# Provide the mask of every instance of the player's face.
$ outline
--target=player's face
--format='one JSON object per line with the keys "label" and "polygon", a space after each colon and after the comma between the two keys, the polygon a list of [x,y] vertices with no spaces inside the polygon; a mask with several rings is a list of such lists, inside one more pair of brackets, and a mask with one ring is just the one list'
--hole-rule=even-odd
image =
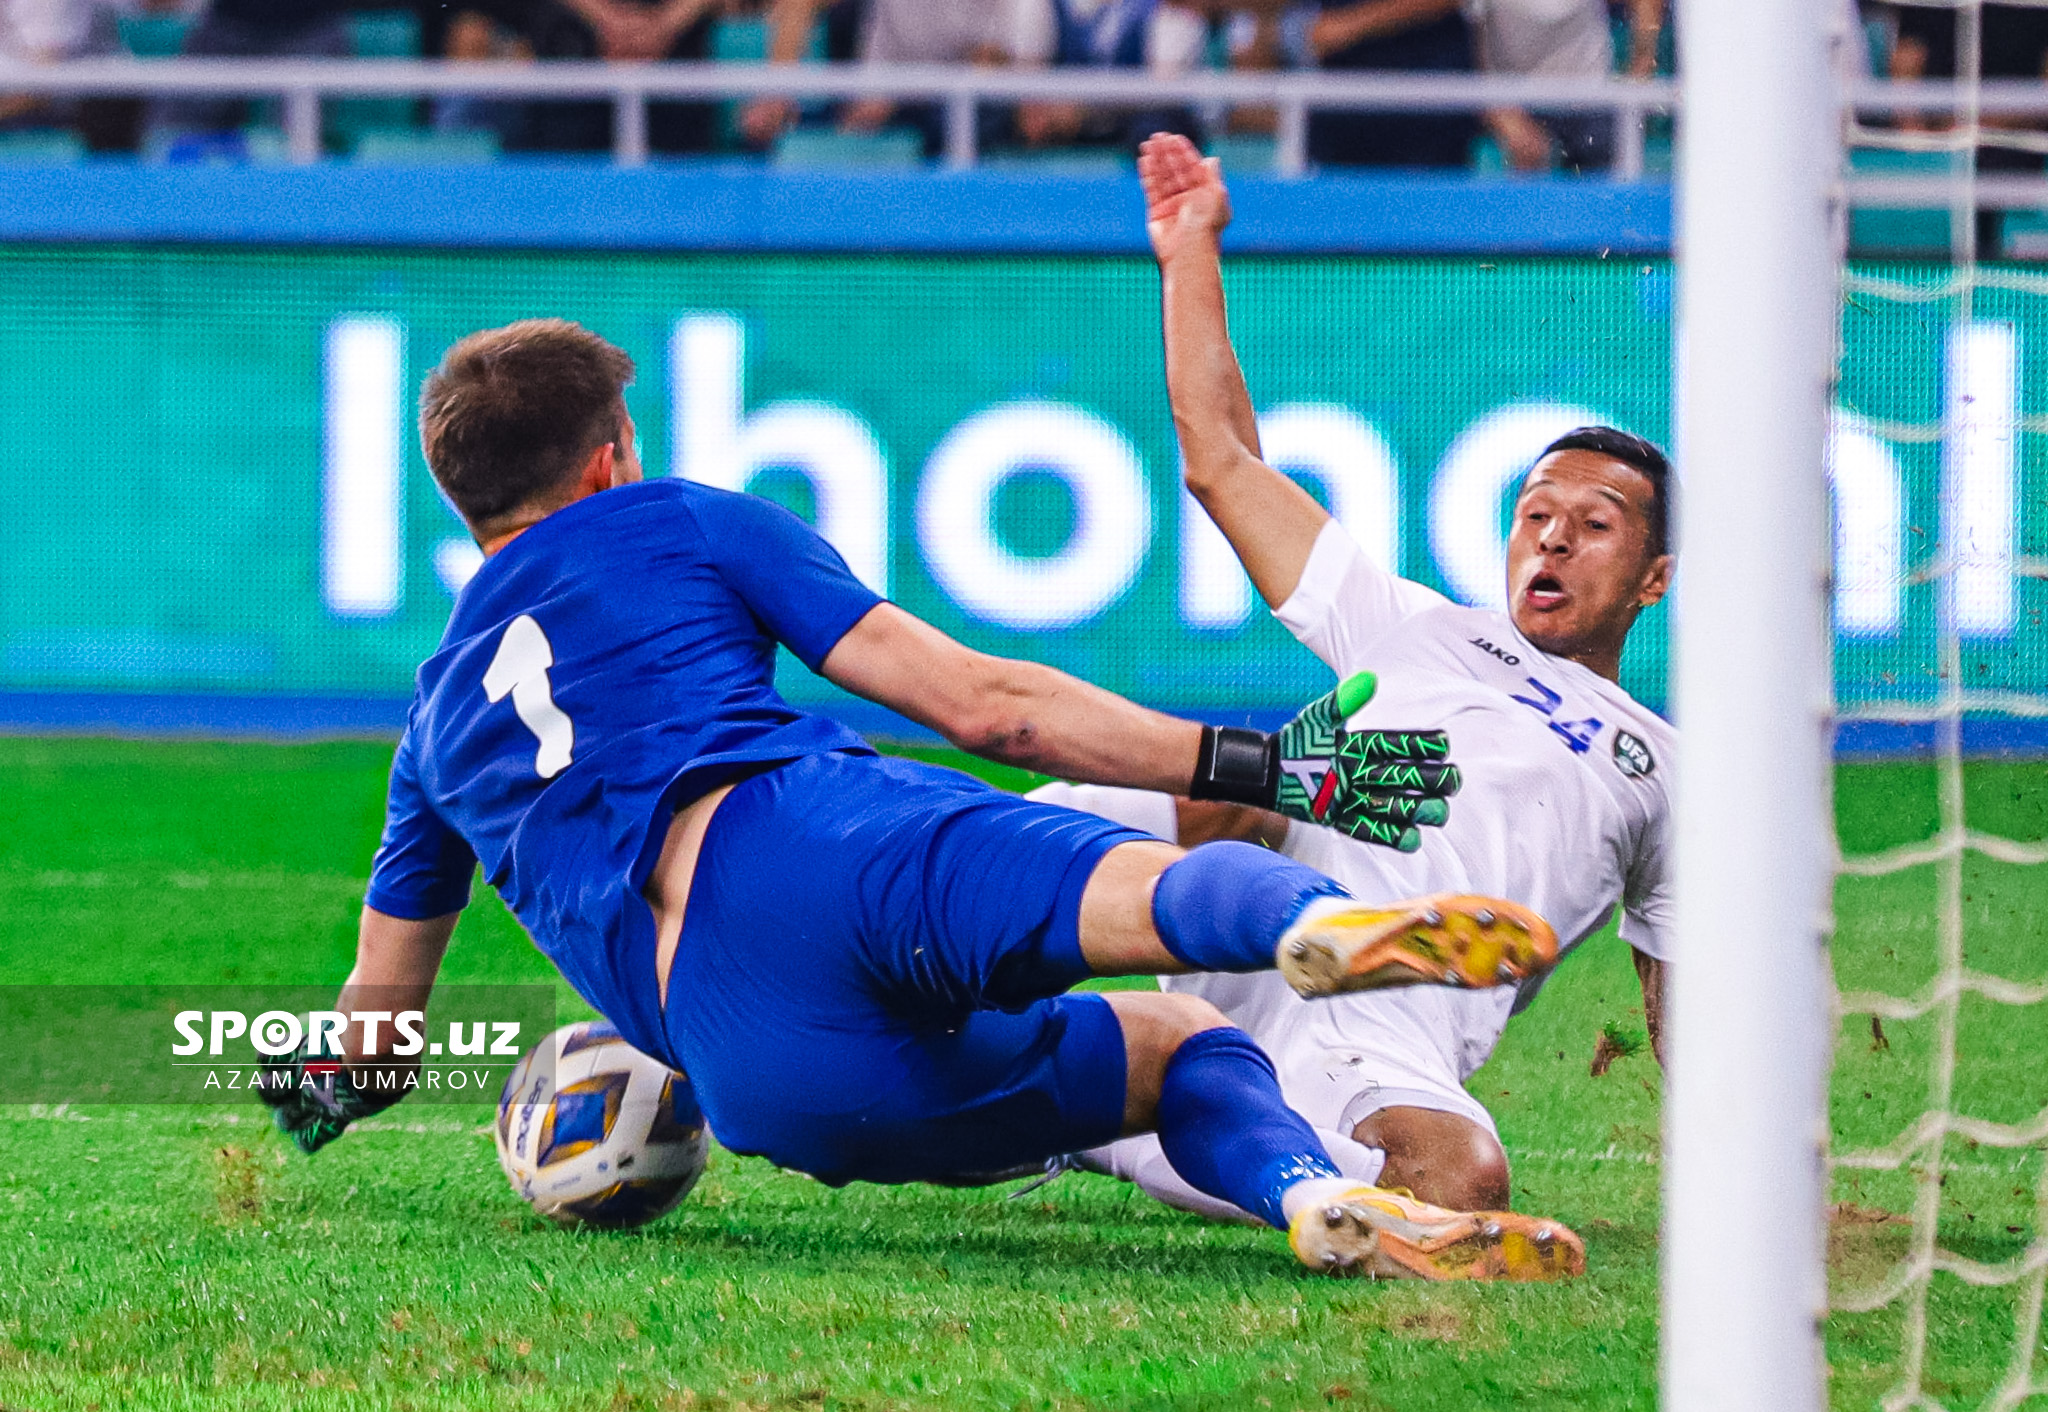
{"label": "player's face", "polygon": [[1510,614],[1525,637],[1545,652],[1581,661],[1606,675],[1613,676],[1629,629],[1642,608],[1658,601],[1668,588],[1672,560],[1651,552],[1650,506],[1655,492],[1651,481],[1636,469],[1600,453],[1574,449],[1547,455],[1528,475],[1518,498],[1507,552]]}

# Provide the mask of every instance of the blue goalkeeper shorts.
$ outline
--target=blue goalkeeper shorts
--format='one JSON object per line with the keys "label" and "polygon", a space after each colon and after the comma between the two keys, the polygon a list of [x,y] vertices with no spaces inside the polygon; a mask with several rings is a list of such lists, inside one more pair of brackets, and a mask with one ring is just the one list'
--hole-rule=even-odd
{"label": "blue goalkeeper shorts", "polygon": [[848,1182],[969,1181],[1110,1141],[1121,1131],[1126,1067],[1120,1024],[1100,996],[1060,994],[1088,975],[1076,927],[1084,885],[1109,849],[1150,836],[1089,815],[1015,797],[954,771],[882,757],[824,754],[802,759],[741,782],[715,811],[694,876],[668,990],[665,1031],[721,1144],[838,1185]]}

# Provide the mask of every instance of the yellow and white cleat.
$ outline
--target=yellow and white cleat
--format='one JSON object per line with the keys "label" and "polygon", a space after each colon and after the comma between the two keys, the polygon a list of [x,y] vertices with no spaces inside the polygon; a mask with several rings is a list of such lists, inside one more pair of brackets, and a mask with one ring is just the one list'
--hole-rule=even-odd
{"label": "yellow and white cleat", "polygon": [[1585,1271],[1585,1254],[1582,1239],[1560,1223],[1507,1212],[1456,1212],[1373,1186],[1360,1186],[1332,1201],[1303,1208],[1291,1223],[1288,1240],[1300,1261],[1311,1269],[1335,1275],[1444,1281],[1461,1280],[1549,1281],[1576,1277]]}
{"label": "yellow and white cleat", "polygon": [[1375,908],[1340,899],[1312,903],[1282,937],[1276,948],[1276,967],[1298,994],[1312,998],[1347,992],[1421,984],[1482,988],[1515,983],[1554,966],[1558,956],[1555,932],[1539,914],[1519,904],[1485,896],[1441,894]]}

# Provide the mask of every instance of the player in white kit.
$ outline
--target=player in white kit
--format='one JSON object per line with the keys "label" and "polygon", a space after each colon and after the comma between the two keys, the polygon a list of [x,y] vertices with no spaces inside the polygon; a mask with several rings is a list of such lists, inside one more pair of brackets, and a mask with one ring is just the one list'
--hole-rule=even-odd
{"label": "player in white kit", "polygon": [[[1653,1045],[1659,1047],[1663,972],[1671,925],[1668,786],[1675,734],[1616,683],[1622,650],[1635,618],[1670,584],[1668,464],[1651,444],[1609,428],[1587,428],[1559,440],[1534,463],[1518,494],[1508,549],[1508,612],[1463,607],[1376,564],[1308,494],[1260,460],[1256,424],[1225,322],[1217,238],[1230,215],[1219,168],[1180,137],[1154,137],[1141,154],[1150,234],[1162,267],[1168,382],[1190,488],[1224,532],[1275,616],[1341,678],[1367,668],[1379,676],[1378,694],[1348,723],[1354,731],[1425,719],[1451,736],[1465,785],[1444,827],[1420,830],[1417,850],[1403,854],[1253,810],[1094,787],[1048,786],[1047,795],[1189,844],[1218,836],[1264,840],[1339,880],[1361,899],[1470,891],[1518,899],[1551,921],[1564,952],[1603,927],[1619,903],[1623,938],[1634,948]],[[1319,1130],[1345,1174],[1466,1211],[1508,1205],[1507,1163],[1490,1115],[1462,1086],[1541,982],[1486,991],[1407,988],[1305,1003],[1273,974],[1169,976],[1161,984],[1207,998],[1269,1050],[1289,1102]],[[1091,1152],[1084,1164],[1131,1179],[1169,1203],[1223,1217],[1237,1214],[1181,1183],[1149,1137]]]}

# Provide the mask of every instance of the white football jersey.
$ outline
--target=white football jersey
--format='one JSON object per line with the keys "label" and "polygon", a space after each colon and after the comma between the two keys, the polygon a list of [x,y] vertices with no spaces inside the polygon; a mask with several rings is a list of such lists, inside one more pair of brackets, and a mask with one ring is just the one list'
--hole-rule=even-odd
{"label": "white football jersey", "polygon": [[[1505,612],[1465,607],[1378,567],[1333,519],[1321,532],[1296,590],[1275,616],[1341,678],[1371,669],[1380,683],[1373,699],[1347,723],[1352,729],[1444,730],[1464,781],[1443,828],[1422,828],[1420,850],[1407,855],[1296,822],[1284,850],[1371,902],[1446,891],[1497,895],[1531,906],[1553,924],[1564,952],[1602,928],[1619,903],[1625,940],[1651,957],[1667,958],[1671,927],[1669,777],[1676,740],[1672,727],[1613,683],[1576,663],[1546,654],[1525,639]],[[1404,990],[1314,1002],[1319,1030],[1332,1022],[1357,1035],[1386,1026],[1405,1031],[1409,1044],[1427,1046],[1461,1081],[1487,1059],[1511,1011],[1532,999],[1540,978],[1514,991]],[[1275,973],[1166,977],[1165,987],[1203,995],[1270,1048],[1278,1036],[1309,1024],[1301,1002]]]}

